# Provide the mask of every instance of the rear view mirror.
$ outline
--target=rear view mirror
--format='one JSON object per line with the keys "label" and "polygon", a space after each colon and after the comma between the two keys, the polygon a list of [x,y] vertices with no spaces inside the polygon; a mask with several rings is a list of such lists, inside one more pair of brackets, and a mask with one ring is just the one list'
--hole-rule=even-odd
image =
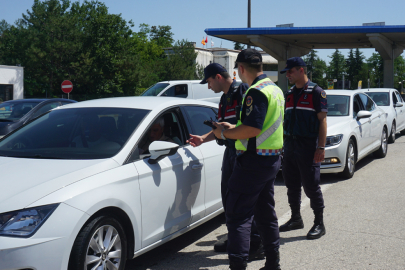
{"label": "rear view mirror", "polygon": [[155,164],[165,157],[173,155],[178,151],[179,145],[178,145],[174,143],[162,141],[155,141],[151,143],[149,147],[149,151],[151,155],[148,161],[151,164]]}
{"label": "rear view mirror", "polygon": [[364,118],[368,118],[371,117],[372,113],[368,111],[367,111],[362,110],[358,112],[357,116],[357,120]]}

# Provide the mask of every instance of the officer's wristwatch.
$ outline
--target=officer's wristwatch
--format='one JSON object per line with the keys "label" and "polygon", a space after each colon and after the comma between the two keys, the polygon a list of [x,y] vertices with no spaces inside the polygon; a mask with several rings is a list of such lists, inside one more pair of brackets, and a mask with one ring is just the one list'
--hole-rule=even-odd
{"label": "officer's wristwatch", "polygon": [[221,138],[224,140],[226,140],[226,138],[223,133],[224,132],[224,128],[221,132]]}
{"label": "officer's wristwatch", "polygon": [[325,147],[321,147],[319,146],[316,148],[323,150],[325,150]]}

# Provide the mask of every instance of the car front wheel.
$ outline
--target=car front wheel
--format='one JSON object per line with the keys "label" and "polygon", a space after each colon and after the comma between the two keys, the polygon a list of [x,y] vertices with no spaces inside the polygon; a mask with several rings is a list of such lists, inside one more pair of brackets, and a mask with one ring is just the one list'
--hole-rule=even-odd
{"label": "car front wheel", "polygon": [[78,235],[73,246],[69,262],[69,270],[88,270],[92,269],[103,270],[112,269],[123,270],[125,267],[125,263],[127,256],[127,242],[124,230],[120,223],[114,218],[106,216],[101,216],[93,219],[84,226]]}
{"label": "car front wheel", "polygon": [[353,140],[351,138],[348,143],[348,145],[346,153],[346,162],[345,167],[342,173],[342,175],[345,179],[349,179],[353,177],[355,169],[355,162],[356,164],[355,155],[355,145]]}
{"label": "car front wheel", "polygon": [[394,143],[396,138],[395,136],[396,132],[396,129],[395,122],[392,123],[391,133],[389,137],[389,138],[388,142],[390,143]]}
{"label": "car front wheel", "polygon": [[383,128],[381,139],[381,143],[380,147],[374,154],[375,157],[380,158],[384,158],[386,156],[388,147],[387,132],[386,128]]}

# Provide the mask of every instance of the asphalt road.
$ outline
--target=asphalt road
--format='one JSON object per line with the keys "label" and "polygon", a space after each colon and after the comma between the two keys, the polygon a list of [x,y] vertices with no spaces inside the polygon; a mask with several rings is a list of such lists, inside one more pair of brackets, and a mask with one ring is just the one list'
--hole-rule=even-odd
{"label": "asphalt road", "polygon": [[[309,201],[304,195],[302,206],[302,214],[305,225],[305,229],[281,233],[281,245],[280,249],[282,269],[378,269],[401,270],[405,269],[405,179],[404,175],[405,167],[405,136],[397,136],[397,141],[393,144],[389,144],[387,157],[383,159],[375,159],[370,155],[358,163],[354,177],[348,180],[343,180],[337,175],[322,175],[322,187],[326,207],[324,214],[324,220],[326,228],[326,235],[317,240],[308,240],[304,237],[313,224],[313,213],[309,206]],[[228,260],[226,254],[213,252],[213,244],[227,233],[223,214],[216,218],[177,238],[127,263],[126,270],[201,269],[228,269]],[[275,194],[277,215],[281,224],[289,219],[289,210],[286,194],[286,190],[282,178],[278,178],[276,182]],[[264,266],[264,260],[248,263],[248,269],[259,269]]]}

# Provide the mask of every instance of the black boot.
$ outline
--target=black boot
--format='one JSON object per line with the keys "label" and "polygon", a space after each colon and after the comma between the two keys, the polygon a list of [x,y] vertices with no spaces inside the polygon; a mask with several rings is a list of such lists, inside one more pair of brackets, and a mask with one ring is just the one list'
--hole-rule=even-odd
{"label": "black boot", "polygon": [[261,241],[257,243],[251,242],[250,247],[248,261],[259,260],[261,260],[265,258],[265,253]]}
{"label": "black boot", "polygon": [[300,214],[300,205],[290,205],[291,211],[291,219],[284,224],[279,227],[279,231],[282,232],[283,232],[300,229],[304,228],[304,224]]}
{"label": "black boot", "polygon": [[280,255],[278,250],[274,250],[269,252],[267,251],[265,252],[266,256],[266,262],[264,267],[259,270],[281,270],[280,263]]}
{"label": "black boot", "polygon": [[247,262],[245,261],[241,262],[243,261],[237,261],[239,262],[234,261],[230,261],[230,269],[233,270],[246,270],[247,266]]}
{"label": "black boot", "polygon": [[323,209],[314,211],[315,216],[314,225],[308,233],[307,235],[307,239],[317,239],[324,235],[325,235],[326,232],[323,220]]}
{"label": "black boot", "polygon": [[218,241],[214,244],[214,250],[217,252],[226,252],[227,250],[228,239],[228,235],[225,235],[227,236],[222,239]]}

